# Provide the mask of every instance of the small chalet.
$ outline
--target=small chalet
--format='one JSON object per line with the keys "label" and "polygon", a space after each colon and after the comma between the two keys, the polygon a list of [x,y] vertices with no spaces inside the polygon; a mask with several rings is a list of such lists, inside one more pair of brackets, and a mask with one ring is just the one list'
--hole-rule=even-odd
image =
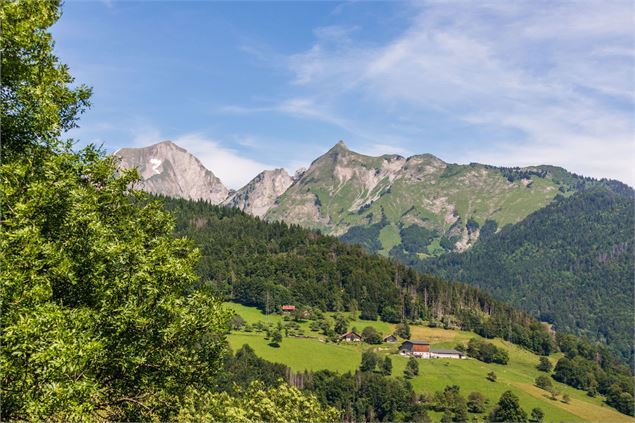
{"label": "small chalet", "polygon": [[430,358],[430,346],[427,341],[411,340],[406,340],[399,348],[399,354],[406,356],[413,356],[419,358]]}
{"label": "small chalet", "polygon": [[340,335],[339,340],[339,341],[354,342],[360,342],[362,339],[360,335],[352,331]]}
{"label": "small chalet", "polygon": [[430,358],[445,358],[458,359],[462,359],[466,358],[465,354],[456,350],[452,349],[430,349]]}
{"label": "small chalet", "polygon": [[282,305],[281,307],[282,313],[287,315],[296,310],[296,307],[293,305]]}
{"label": "small chalet", "polygon": [[391,334],[383,338],[383,342],[388,343],[393,343],[397,342],[397,338],[393,335]]}

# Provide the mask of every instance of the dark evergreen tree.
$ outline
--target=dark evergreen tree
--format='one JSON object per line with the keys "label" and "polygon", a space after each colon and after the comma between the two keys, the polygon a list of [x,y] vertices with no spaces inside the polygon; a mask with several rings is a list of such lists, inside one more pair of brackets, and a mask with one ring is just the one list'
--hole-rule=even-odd
{"label": "dark evergreen tree", "polygon": [[548,357],[542,356],[541,356],[539,360],[539,362],[537,366],[537,369],[544,372],[550,372],[553,368],[553,366],[550,361]]}
{"label": "dark evergreen tree", "polygon": [[537,408],[533,408],[531,412],[531,416],[529,420],[530,422],[534,422],[538,423],[542,422],[544,417],[544,413],[542,409],[535,407]]}
{"label": "dark evergreen tree", "polygon": [[512,391],[506,391],[501,396],[489,417],[489,421],[494,422],[527,422],[527,414],[520,406],[518,397]]}
{"label": "dark evergreen tree", "polygon": [[406,378],[412,378],[417,375],[419,374],[419,364],[416,358],[412,357],[410,357],[408,361],[404,370],[404,374]]}
{"label": "dark evergreen tree", "polygon": [[382,375],[389,376],[392,374],[392,367],[393,367],[391,358],[387,356],[383,360],[381,368]]}
{"label": "dark evergreen tree", "polygon": [[377,354],[371,350],[367,350],[362,353],[362,359],[360,369],[363,372],[370,372],[374,371],[379,362],[379,358]]}

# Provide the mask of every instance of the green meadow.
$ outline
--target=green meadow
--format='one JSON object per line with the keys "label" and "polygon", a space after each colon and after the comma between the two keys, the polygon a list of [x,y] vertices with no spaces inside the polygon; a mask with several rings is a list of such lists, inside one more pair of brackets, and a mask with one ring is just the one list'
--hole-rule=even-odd
{"label": "green meadow", "polygon": [[[419,375],[410,380],[417,393],[431,393],[442,390],[447,385],[459,385],[464,396],[475,390],[488,397],[490,410],[504,391],[511,390],[520,398],[521,405],[529,413],[533,407],[540,407],[545,413],[545,421],[576,421],[631,422],[635,420],[605,405],[601,397],[591,398],[583,391],[552,381],[561,394],[558,400],[551,400],[547,392],[534,386],[535,377],[545,373],[537,371],[538,356],[512,344],[499,339],[489,341],[507,350],[511,356],[508,365],[488,364],[472,359],[459,360],[449,359],[419,359]],[[364,343],[328,343],[321,334],[310,330],[308,321],[299,324],[307,338],[285,337],[279,347],[271,347],[264,333],[236,331],[230,334],[229,341],[233,351],[245,344],[250,345],[259,356],[270,361],[285,364],[296,372],[326,369],[341,372],[353,372],[360,366],[362,351],[372,348],[381,354],[389,354],[393,361],[393,377],[402,376],[407,360],[396,353],[398,344],[386,344],[371,346]],[[428,340],[433,348],[453,348],[460,343],[465,344],[471,338],[480,336],[470,332],[411,325],[412,339]],[[279,322],[285,323],[284,317],[276,314],[265,315],[255,308],[227,302],[226,306],[238,314],[247,322],[251,324],[261,321],[275,325]],[[356,320],[351,322],[349,328],[355,327],[360,331],[367,326],[372,326],[385,335],[393,332],[394,324]],[[491,370],[497,374],[497,382],[490,382],[486,377]],[[568,404],[560,401],[565,392],[572,398]],[[437,421],[442,416],[431,411],[430,416]],[[549,357],[554,364],[561,355],[555,354]]]}

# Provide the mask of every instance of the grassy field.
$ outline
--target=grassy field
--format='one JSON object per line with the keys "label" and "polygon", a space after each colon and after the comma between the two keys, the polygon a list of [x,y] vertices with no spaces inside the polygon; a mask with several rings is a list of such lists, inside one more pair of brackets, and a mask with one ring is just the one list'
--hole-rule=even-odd
{"label": "grassy field", "polygon": [[[547,392],[532,385],[535,378],[542,373],[535,369],[539,356],[499,339],[489,340],[510,352],[510,361],[508,365],[488,364],[472,359],[462,360],[443,359],[419,360],[420,371],[418,376],[410,380],[417,393],[440,391],[447,385],[457,384],[465,396],[473,391],[479,391],[487,397],[491,407],[505,390],[512,390],[520,399],[521,404],[527,412],[537,406],[545,412],[545,421],[567,421],[631,422],[635,420],[614,410],[603,403],[601,398],[590,398],[584,392],[553,381],[562,394],[567,393],[571,399],[569,404],[549,399]],[[248,343],[259,356],[273,362],[283,363],[295,371],[328,369],[340,372],[354,371],[359,367],[362,352],[369,347],[382,354],[390,354],[393,361],[393,373],[395,377],[403,375],[407,359],[396,354],[397,347],[394,343],[371,347],[363,343],[327,343],[319,333],[310,331],[308,322],[302,322],[301,326],[308,338],[285,337],[279,348],[271,347],[261,333],[234,332],[229,337],[230,346],[235,350]],[[468,332],[418,326],[411,326],[412,339],[425,339],[435,348],[453,348],[459,343],[467,343],[468,339],[479,336]],[[250,323],[267,320],[274,325],[284,321],[283,316],[277,315],[264,316],[258,309],[233,303],[225,304]],[[383,322],[354,321],[350,324],[360,330],[366,326],[372,326],[385,335],[394,331],[394,325]],[[487,381],[486,375],[493,370],[497,376],[497,382]],[[554,365],[560,355],[551,355]],[[438,420],[441,416],[431,412],[433,419]]]}

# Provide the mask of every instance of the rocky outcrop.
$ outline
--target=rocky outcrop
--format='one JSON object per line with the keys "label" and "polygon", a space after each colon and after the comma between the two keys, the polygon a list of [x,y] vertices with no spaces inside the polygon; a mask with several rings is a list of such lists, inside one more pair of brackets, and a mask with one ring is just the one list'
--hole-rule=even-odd
{"label": "rocky outcrop", "polygon": [[148,192],[173,197],[207,201],[213,204],[220,204],[228,197],[229,191],[215,175],[209,170],[194,156],[169,140],[146,147],[140,148],[122,148],[114,154],[120,158],[120,167],[124,169],[136,168],[142,179],[140,188]]}
{"label": "rocky outcrop", "polygon": [[263,217],[267,211],[271,208],[279,196],[285,192],[293,182],[293,179],[283,168],[272,170],[268,170],[264,171],[259,174],[245,186],[237,191],[224,202],[225,205],[238,208],[254,216]]}

